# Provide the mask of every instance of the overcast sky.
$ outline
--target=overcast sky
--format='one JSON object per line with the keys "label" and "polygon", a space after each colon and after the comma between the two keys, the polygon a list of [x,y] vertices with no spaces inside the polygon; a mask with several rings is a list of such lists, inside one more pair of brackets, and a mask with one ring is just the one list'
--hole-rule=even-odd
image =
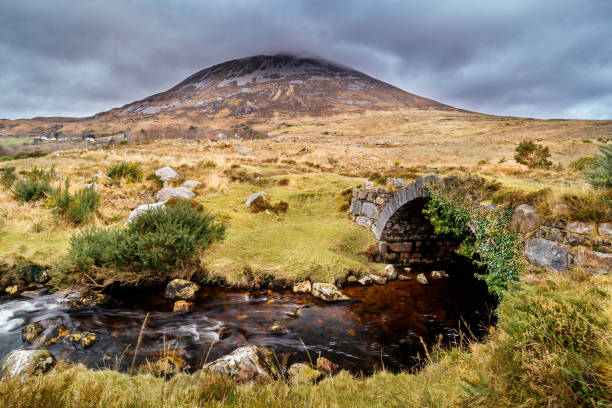
{"label": "overcast sky", "polygon": [[461,108],[494,114],[539,117],[612,119],[612,0],[523,0],[501,1],[432,0],[428,1],[252,0],[187,1],[125,0],[82,1],[72,0],[2,0],[0,6],[0,118],[15,118],[41,116],[85,116],[125,104],[168,89],[200,69],[231,59],[260,54],[290,53],[316,55],[344,64],[413,93]]}

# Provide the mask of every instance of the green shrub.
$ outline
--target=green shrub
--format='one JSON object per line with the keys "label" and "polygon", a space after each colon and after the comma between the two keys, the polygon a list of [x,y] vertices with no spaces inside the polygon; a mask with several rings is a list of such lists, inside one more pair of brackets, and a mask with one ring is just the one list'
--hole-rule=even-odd
{"label": "green shrub", "polygon": [[517,146],[514,158],[517,162],[525,165],[530,168],[537,168],[546,169],[551,168],[552,162],[547,159],[551,156],[548,148],[536,143],[532,141],[523,141]]}
{"label": "green shrub", "polygon": [[125,228],[91,229],[73,235],[70,240],[69,260],[80,269],[90,269],[92,266],[116,270],[126,270],[139,273],[137,279],[164,280],[168,273],[183,265],[187,265],[195,259],[199,252],[205,249],[214,241],[222,238],[225,230],[224,224],[215,222],[215,217],[201,208],[193,207],[190,203],[177,201],[174,205],[151,210],[142,214]]}
{"label": "green shrub", "polygon": [[588,168],[591,168],[597,161],[595,157],[586,156],[588,157],[583,157],[578,159],[574,161],[569,164],[569,167],[575,170],[582,171]]}
{"label": "green shrub", "polygon": [[15,161],[16,160],[28,158],[36,158],[44,156],[48,154],[38,150],[31,152],[20,152],[14,156]]}
{"label": "green shrub", "polygon": [[9,156],[3,155],[5,156],[0,156],[0,162],[9,161],[13,160],[14,159],[10,156]]}
{"label": "green shrub", "polygon": [[163,182],[162,178],[154,172],[151,172],[147,175],[146,180],[152,182],[154,188],[162,188],[164,183]]}
{"label": "green shrub", "polygon": [[10,189],[16,180],[17,178],[16,174],[14,172],[15,168],[13,167],[9,167],[5,168],[0,168],[0,172],[2,172],[2,176],[0,178],[0,184],[2,184],[5,188]]}
{"label": "green shrub", "polygon": [[45,180],[41,181],[27,179],[17,181],[13,193],[16,199],[22,202],[26,202],[37,201],[42,199],[48,196],[51,192],[52,188],[49,182]]}
{"label": "green shrub", "polygon": [[612,188],[612,146],[606,145],[601,145],[599,148],[601,155],[596,155],[595,158],[596,161],[588,168],[584,170],[584,173],[590,183],[594,186],[606,188]]}
{"label": "green shrub", "polygon": [[133,162],[121,162],[121,163],[113,165],[107,170],[107,176],[110,180],[110,185],[119,185],[124,178],[128,183],[133,183],[138,182],[142,180],[143,174],[142,170],[138,164]]}
{"label": "green shrub", "polygon": [[52,192],[52,197],[47,203],[47,207],[53,207],[57,214],[64,216],[70,222],[74,224],[81,224],[89,220],[94,212],[99,208],[100,202],[100,196],[94,188],[90,187],[83,188],[72,195],[69,191],[69,181],[66,180],[64,188],[60,187]]}
{"label": "green shrub", "polygon": [[434,227],[436,234],[451,234],[462,240],[458,253],[471,259],[475,264],[486,268],[487,274],[474,274],[477,278],[486,281],[489,292],[502,297],[509,283],[518,279],[520,270],[518,261],[520,252],[518,233],[510,231],[509,223],[512,212],[512,208],[501,207],[496,210],[491,210],[480,207],[474,207],[473,202],[469,199],[459,190],[438,185],[430,186],[431,196],[426,205],[423,212]]}

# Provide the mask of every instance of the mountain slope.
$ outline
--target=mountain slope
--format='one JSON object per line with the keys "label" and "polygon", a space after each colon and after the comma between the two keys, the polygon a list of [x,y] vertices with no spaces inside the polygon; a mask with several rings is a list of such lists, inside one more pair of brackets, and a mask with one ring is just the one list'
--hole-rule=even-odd
{"label": "mountain slope", "polygon": [[437,102],[408,93],[357,71],[322,60],[284,55],[265,56],[261,55],[226,62],[201,70],[169,90],[95,116],[131,117],[162,116],[218,118],[248,116],[263,118],[272,116],[276,113],[292,115],[304,115],[315,116],[354,111],[401,108],[436,109],[446,110],[451,108]]}

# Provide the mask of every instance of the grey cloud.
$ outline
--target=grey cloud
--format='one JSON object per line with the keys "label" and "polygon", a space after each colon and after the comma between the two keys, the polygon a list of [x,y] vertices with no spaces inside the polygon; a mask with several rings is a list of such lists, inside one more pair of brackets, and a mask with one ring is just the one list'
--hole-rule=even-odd
{"label": "grey cloud", "polygon": [[612,107],[612,3],[606,0],[579,1],[559,0],[497,2],[448,0],[435,2],[377,1],[280,1],[231,0],[220,2],[143,0],[74,2],[66,0],[46,1],[24,0],[0,3],[0,117],[29,117],[41,115],[85,116],[125,104],[169,88],[199,69],[230,59],[265,53],[288,52],[320,56],[352,67],[411,92],[462,108],[489,113],[539,117],[611,118]]}

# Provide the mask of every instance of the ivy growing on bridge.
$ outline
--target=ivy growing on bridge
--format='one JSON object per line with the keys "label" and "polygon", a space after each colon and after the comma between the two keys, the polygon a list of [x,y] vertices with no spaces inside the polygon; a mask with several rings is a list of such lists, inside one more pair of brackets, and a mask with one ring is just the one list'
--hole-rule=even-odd
{"label": "ivy growing on bridge", "polygon": [[489,292],[501,298],[510,282],[518,279],[520,270],[519,258],[520,254],[519,234],[510,230],[509,223],[513,208],[505,207],[500,207],[496,209],[489,209],[478,205],[473,196],[460,189],[452,188],[446,188],[443,183],[428,186],[431,196],[423,211],[428,220],[433,224],[436,234],[452,234],[463,240],[456,253],[470,258],[475,265],[487,268],[487,273],[475,274],[477,278],[486,282]]}

